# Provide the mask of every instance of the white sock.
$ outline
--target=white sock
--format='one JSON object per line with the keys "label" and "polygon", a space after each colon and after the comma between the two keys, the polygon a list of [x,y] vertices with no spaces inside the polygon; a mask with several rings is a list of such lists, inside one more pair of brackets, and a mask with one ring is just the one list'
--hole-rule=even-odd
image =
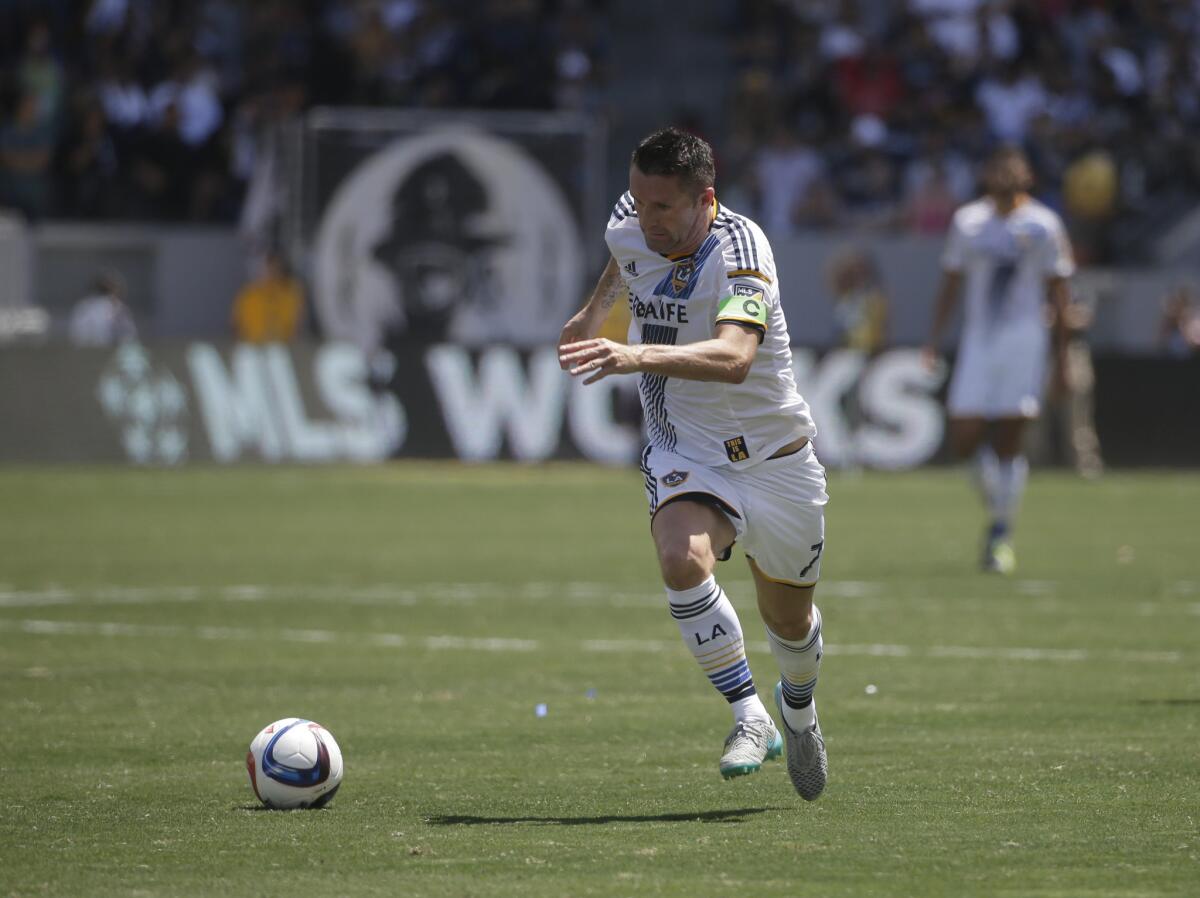
{"label": "white sock", "polygon": [[991,446],[985,444],[977,451],[973,468],[974,481],[983,503],[989,514],[994,514],[996,498],[999,487],[999,460]]}
{"label": "white sock", "polygon": [[783,695],[782,712],[785,722],[793,731],[800,732],[812,726],[816,719],[816,708],[813,694],[816,686],[823,652],[822,619],[819,609],[814,605],[812,609],[812,624],[809,633],[801,640],[785,640],[767,628],[768,643],[780,669]]}
{"label": "white sock", "polygon": [[1000,525],[1007,531],[1019,505],[1028,474],[1028,461],[1022,454],[1006,459],[997,459],[996,488],[992,509],[993,522]]}
{"label": "white sock", "polygon": [[748,718],[768,719],[769,714],[757,695],[745,653],[742,630],[735,610],[712,575],[698,586],[684,590],[667,589],[671,614],[677,621],[683,640],[714,686],[727,699],[737,722]]}

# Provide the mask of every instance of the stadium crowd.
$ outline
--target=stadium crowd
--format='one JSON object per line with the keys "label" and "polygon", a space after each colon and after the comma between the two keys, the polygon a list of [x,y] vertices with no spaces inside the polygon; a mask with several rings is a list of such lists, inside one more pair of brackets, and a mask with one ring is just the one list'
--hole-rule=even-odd
{"label": "stadium crowd", "polygon": [[[704,61],[729,72],[730,104],[719,122],[707,110],[694,125],[714,139],[723,166],[723,194],[775,232],[834,225],[941,233],[954,207],[975,191],[975,163],[997,141],[1026,144],[1038,172],[1040,196],[1065,213],[1084,261],[1106,261],[1138,245],[1139,229],[1154,228],[1200,197],[1200,5],[1184,0],[741,0],[728,6],[728,59]],[[32,217],[234,220],[260,154],[264,129],[316,103],[452,108],[612,109],[611,21],[616,5],[603,0],[258,0],[6,0],[0,3],[0,200]]]}
{"label": "stadium crowd", "polygon": [[1147,226],[1196,202],[1200,185],[1200,3],[1162,0],[905,0],[741,0],[737,12],[739,39],[733,49],[738,75],[725,156],[731,170],[752,173],[742,186],[759,200],[761,218],[774,232],[831,224],[907,229],[942,234],[955,207],[973,194],[976,162],[996,143],[1024,144],[1036,169],[1039,196],[1066,215],[1083,261],[1113,259],[1116,241],[1136,243],[1113,226],[1132,221]]}
{"label": "stadium crowd", "polygon": [[513,109],[579,108],[594,101],[604,54],[595,2],[371,0],[90,0],[3,0],[0,11],[0,204],[16,207],[32,219],[47,217],[212,221],[234,219],[269,126],[316,104]]}

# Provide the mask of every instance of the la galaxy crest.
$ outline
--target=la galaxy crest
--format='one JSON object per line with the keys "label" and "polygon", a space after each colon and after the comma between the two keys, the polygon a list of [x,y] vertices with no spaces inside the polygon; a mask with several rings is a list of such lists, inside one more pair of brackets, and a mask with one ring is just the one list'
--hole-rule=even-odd
{"label": "la galaxy crest", "polygon": [[693,259],[689,258],[675,263],[672,273],[672,287],[677,293],[685,290],[695,273],[695,264]]}
{"label": "la galaxy crest", "polygon": [[688,478],[690,472],[673,470],[662,477],[662,481],[665,486],[673,488],[682,485]]}

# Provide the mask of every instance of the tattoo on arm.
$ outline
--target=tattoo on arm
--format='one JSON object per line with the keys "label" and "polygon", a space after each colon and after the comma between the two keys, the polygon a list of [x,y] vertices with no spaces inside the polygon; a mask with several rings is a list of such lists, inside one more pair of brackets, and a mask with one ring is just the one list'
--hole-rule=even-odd
{"label": "tattoo on arm", "polygon": [[595,293],[600,306],[604,309],[610,309],[615,303],[623,288],[623,282],[614,259],[610,259],[597,285]]}

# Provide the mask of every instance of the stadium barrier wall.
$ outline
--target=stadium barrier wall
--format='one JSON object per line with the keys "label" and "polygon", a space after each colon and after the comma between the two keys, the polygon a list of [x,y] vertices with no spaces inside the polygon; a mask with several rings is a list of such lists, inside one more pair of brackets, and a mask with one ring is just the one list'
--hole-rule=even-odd
{"label": "stadium barrier wall", "polygon": [[[26,310],[32,304],[50,315],[52,332],[62,332],[73,304],[87,293],[97,273],[117,270],[126,281],[127,299],[146,339],[225,339],[230,333],[230,313],[235,296],[250,274],[246,245],[231,228],[151,228],[133,225],[44,224],[7,239],[0,233],[0,269],[13,276],[0,284],[0,309]],[[938,275],[941,240],[926,238],[898,238],[833,232],[792,237],[774,241],[788,319],[793,339],[808,345],[829,345],[835,338],[834,306],[822,272],[830,257],[849,244],[870,252],[890,300],[890,343],[916,346],[925,336]],[[1169,270],[1129,269],[1120,270],[1084,269],[1074,279],[1076,290],[1096,305],[1095,323],[1088,339],[1100,352],[1149,353],[1155,350],[1161,298],[1186,275]],[[534,314],[547,323],[540,333],[514,313],[513,324],[531,335],[532,344],[545,342],[547,330],[556,330],[562,310],[550,315],[539,309]],[[318,313],[310,295],[310,314]],[[602,238],[595,234],[595,246],[602,246]],[[0,340],[6,330],[0,319]]]}
{"label": "stadium barrier wall", "polygon": [[[579,457],[610,465],[632,463],[641,444],[635,377],[612,377],[587,387],[561,373],[552,345],[529,350],[499,344],[472,350],[453,344],[398,346],[392,354],[369,359],[351,344],[256,345],[204,342],[166,342],[80,350],[60,345],[5,347],[0,354],[0,462],[106,462],[170,466],[187,464],[375,462],[394,457],[537,461]],[[826,464],[904,469],[944,459],[943,377],[926,371],[916,350],[899,347],[870,358],[848,349],[819,353],[796,347],[795,372],[820,428],[817,444]],[[1097,359],[1096,417],[1106,460],[1115,465],[1200,465],[1200,419],[1194,414],[1200,362],[1109,355]]]}

